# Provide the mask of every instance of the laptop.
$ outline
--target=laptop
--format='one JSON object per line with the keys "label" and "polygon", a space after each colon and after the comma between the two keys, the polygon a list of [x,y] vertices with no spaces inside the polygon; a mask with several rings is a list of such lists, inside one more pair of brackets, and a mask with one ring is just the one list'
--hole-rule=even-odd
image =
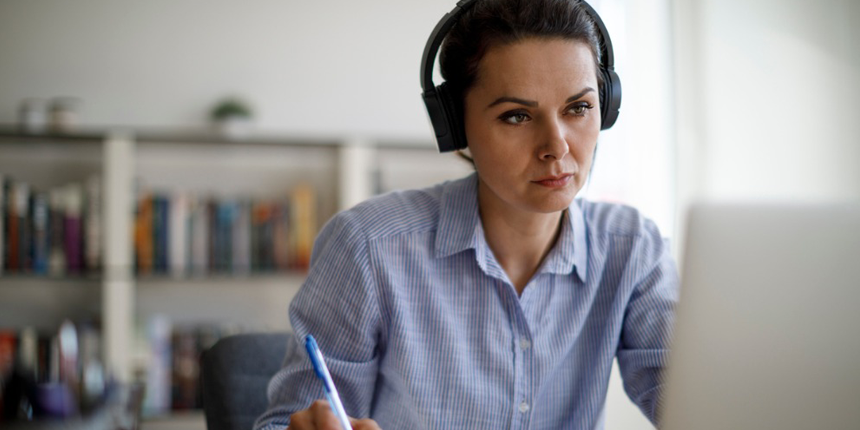
{"label": "laptop", "polygon": [[690,210],[675,330],[666,377],[667,386],[662,409],[661,430],[860,429],[860,205],[761,205],[699,205]]}

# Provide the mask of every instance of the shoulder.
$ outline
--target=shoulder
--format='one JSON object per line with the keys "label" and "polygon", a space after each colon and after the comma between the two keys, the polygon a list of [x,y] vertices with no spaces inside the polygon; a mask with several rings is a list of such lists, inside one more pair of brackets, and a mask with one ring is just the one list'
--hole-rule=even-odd
{"label": "shoulder", "polygon": [[653,236],[661,237],[659,231],[654,222],[646,217],[636,208],[622,204],[599,202],[579,199],[575,202],[581,209],[587,230],[594,236],[626,236],[630,237]]}
{"label": "shoulder", "polygon": [[441,206],[442,196],[445,192],[455,181],[447,181],[428,188],[396,191],[373,197],[335,215],[322,230],[333,229],[347,229],[357,233],[367,240],[374,240],[409,233],[431,231],[437,229]]}
{"label": "shoulder", "polygon": [[584,221],[591,243],[611,255],[636,255],[647,260],[660,259],[669,249],[668,243],[655,223],[644,215],[637,209],[628,205],[580,200],[576,200],[583,213]]}
{"label": "shoulder", "polygon": [[582,210],[588,238],[590,252],[599,255],[606,267],[624,267],[634,272],[634,279],[656,274],[668,280],[667,286],[674,288],[677,283],[677,272],[668,239],[664,238],[655,223],[636,209],[627,205],[586,201],[577,201]]}

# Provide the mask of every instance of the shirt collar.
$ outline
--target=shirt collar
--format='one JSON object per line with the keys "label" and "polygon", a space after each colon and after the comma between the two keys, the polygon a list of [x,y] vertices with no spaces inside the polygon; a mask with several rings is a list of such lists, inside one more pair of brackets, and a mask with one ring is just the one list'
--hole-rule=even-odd
{"label": "shirt collar", "polygon": [[564,213],[559,237],[555,246],[547,256],[538,273],[544,273],[567,274],[574,270],[582,281],[586,280],[588,253],[584,217],[578,201],[574,201]]}
{"label": "shirt collar", "polygon": [[[465,178],[449,183],[442,192],[440,204],[441,210],[435,245],[437,258],[443,258],[468,249],[475,249],[478,263],[487,271],[487,258],[491,253],[486,243],[478,212],[477,189],[478,185],[477,174],[473,173]],[[568,274],[574,269],[581,280],[585,280],[587,273],[587,243],[584,216],[580,207],[580,201],[575,200],[565,213],[561,232],[557,243],[544,262],[538,273]]]}
{"label": "shirt collar", "polygon": [[436,256],[440,259],[471,248],[476,249],[478,244],[476,232],[479,222],[477,195],[477,174],[473,173],[462,179],[450,183],[443,190],[441,197],[439,222],[436,238]]}

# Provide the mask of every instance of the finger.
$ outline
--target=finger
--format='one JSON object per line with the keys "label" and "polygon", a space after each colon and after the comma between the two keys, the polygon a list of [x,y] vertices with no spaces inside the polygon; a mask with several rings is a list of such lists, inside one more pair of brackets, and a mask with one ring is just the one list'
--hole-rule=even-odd
{"label": "finger", "polygon": [[371,419],[356,419],[350,418],[350,423],[353,430],[381,430],[377,423]]}
{"label": "finger", "polygon": [[312,427],[318,430],[341,430],[341,424],[337,417],[332,410],[328,402],[324,400],[316,400],[309,409],[312,415],[313,423],[315,427]]}
{"label": "finger", "polygon": [[311,412],[307,409],[295,413],[290,416],[290,424],[286,430],[314,430],[313,418]]}

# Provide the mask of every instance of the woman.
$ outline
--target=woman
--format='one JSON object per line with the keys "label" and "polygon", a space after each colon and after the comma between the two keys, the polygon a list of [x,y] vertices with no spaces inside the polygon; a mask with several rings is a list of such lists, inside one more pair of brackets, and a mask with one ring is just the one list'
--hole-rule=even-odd
{"label": "woman", "polygon": [[[573,199],[587,181],[601,124],[600,105],[599,47],[594,23],[576,1],[564,0],[478,0],[463,13],[446,38],[441,53],[442,72],[461,111],[468,148],[477,173],[427,189],[394,193],[375,198],[335,216],[318,236],[308,278],[289,308],[292,325],[300,339],[310,332],[317,338],[349,416],[365,418],[353,421],[354,428],[420,429],[451,428],[484,428],[589,429],[602,427],[602,412],[613,359],[617,356],[628,396],[655,422],[660,391],[660,373],[665,361],[678,282],[675,266],[654,224],[627,207]],[[256,428],[340,428],[323,397],[322,387],[300,345],[290,345],[284,368],[271,380],[269,392],[270,408],[256,423]]]}

